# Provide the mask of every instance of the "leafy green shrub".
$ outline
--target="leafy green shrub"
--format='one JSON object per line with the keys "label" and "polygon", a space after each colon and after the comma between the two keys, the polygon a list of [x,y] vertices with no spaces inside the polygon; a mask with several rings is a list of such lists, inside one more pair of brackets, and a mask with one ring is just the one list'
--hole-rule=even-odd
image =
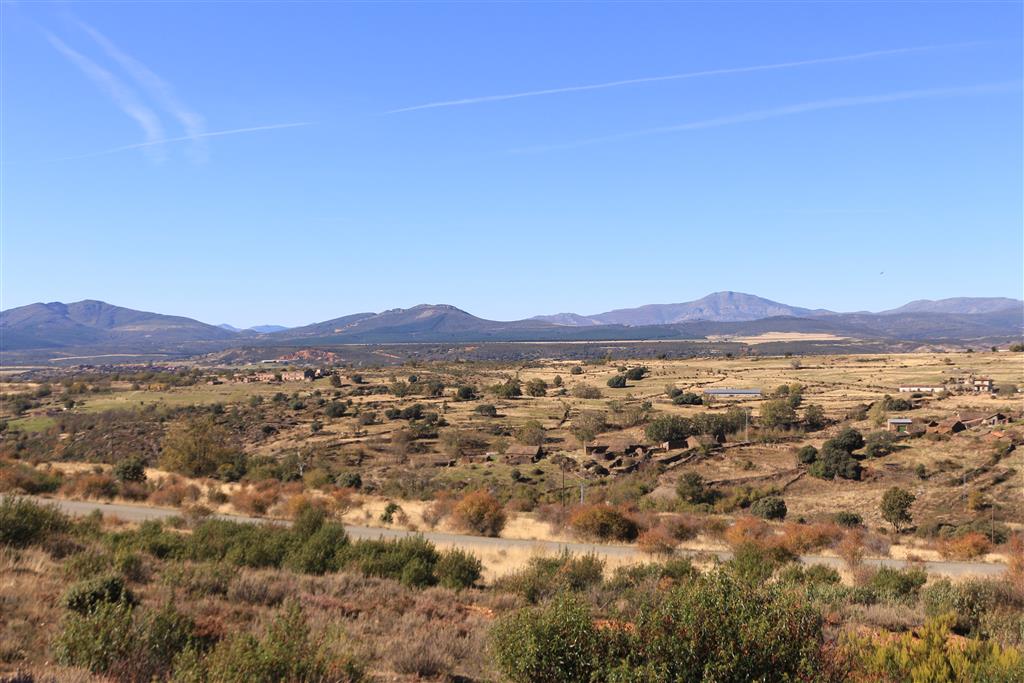
{"label": "leafy green shrub", "polygon": [[673,402],[675,405],[703,405],[703,398],[698,394],[691,392],[682,392],[671,397]]}
{"label": "leafy green shrub", "polygon": [[473,411],[477,414],[486,417],[496,417],[498,413],[496,407],[491,404],[482,404],[477,406]]}
{"label": "leafy green shrub", "polygon": [[599,504],[581,506],[575,509],[569,519],[568,524],[573,531],[581,537],[605,541],[630,541],[636,539],[639,533],[638,525],[634,520],[621,511],[608,505]]}
{"label": "leafy green shrub", "polygon": [[125,658],[134,646],[137,636],[133,627],[132,605],[124,602],[98,602],[93,610],[86,612],[70,611],[62,620],[52,645],[56,660],[62,664],[85,668],[94,673],[105,673],[117,660]]}
{"label": "leafy green shrub", "polygon": [[996,642],[971,639],[956,644],[949,636],[955,617],[950,614],[928,620],[923,628],[916,633],[909,633],[886,639],[853,639],[852,647],[865,680],[906,681],[1024,681],[1024,657],[1015,649],[1002,647]]}
{"label": "leafy green shrub", "polygon": [[627,386],[627,376],[624,374],[619,374],[614,376],[607,380],[607,386],[611,388],[623,388]]}
{"label": "leafy green shrub", "polygon": [[233,683],[237,681],[247,681],[253,683],[275,683],[279,681],[357,681],[363,679],[363,668],[352,658],[332,652],[327,638],[314,639],[297,600],[291,601],[271,622],[260,637],[248,633],[237,634],[219,642],[205,658],[201,658],[197,650],[190,650],[187,657],[182,657],[175,669],[174,680],[219,683]]}
{"label": "leafy green shrub", "polygon": [[776,496],[766,496],[755,501],[750,507],[750,512],[755,515],[764,519],[775,520],[780,520],[785,518],[787,513],[787,507],[783,498]]}
{"label": "leafy green shrub", "polygon": [[16,496],[4,495],[0,500],[0,545],[8,545],[16,547],[23,547],[44,542],[53,535],[68,531],[71,526],[69,518],[52,505],[42,505],[30,500]]}
{"label": "leafy green shrub", "polygon": [[865,586],[869,596],[877,600],[882,600],[909,603],[916,599],[921,588],[927,580],[927,573],[922,569],[905,569],[901,570],[882,567],[871,578]]}
{"label": "leafy green shrub", "polygon": [[849,528],[860,526],[863,524],[863,519],[860,514],[848,511],[840,511],[833,514],[832,518],[835,523],[841,526]]}
{"label": "leafy green shrub", "polygon": [[145,464],[143,460],[135,455],[121,460],[113,467],[113,474],[116,479],[121,482],[144,482],[146,479]]}
{"label": "leafy green shrub", "polygon": [[751,585],[738,581],[726,571],[716,571],[657,596],[648,609],[641,610],[634,629],[626,632],[626,641],[618,650],[619,663],[615,666],[616,680],[706,681],[811,680],[822,670],[823,620],[818,610],[795,595],[793,591],[777,584]]}
{"label": "leafy green shrub", "polygon": [[480,578],[482,574],[482,562],[472,554],[457,548],[453,548],[442,553],[435,567],[435,572],[439,583],[444,587],[457,590],[473,586]]}
{"label": "leafy green shrub", "polygon": [[588,608],[580,600],[567,593],[544,608],[529,608],[517,611],[499,620],[492,629],[491,636],[496,662],[500,670],[514,683],[571,683],[595,680],[605,656],[603,639],[594,625]]}
{"label": "leafy green shrub", "polygon": [[648,368],[644,365],[628,369],[625,374],[626,379],[634,381],[638,381],[644,378],[648,373]]}
{"label": "leafy green shrub", "polygon": [[739,544],[734,550],[732,559],[728,561],[727,566],[736,577],[755,585],[766,582],[777,570],[784,565],[797,560],[797,556],[788,549],[777,545],[767,546],[747,541]]}
{"label": "leafy green shrub", "polygon": [[680,477],[677,481],[676,488],[676,493],[681,500],[692,505],[707,504],[713,503],[717,497],[717,492],[707,486],[702,476],[693,472],[687,472]]}
{"label": "leafy green shrub", "polygon": [[797,459],[798,463],[808,465],[814,463],[818,457],[818,449],[811,445],[806,445],[797,450]]}
{"label": "leafy green shrub", "polygon": [[940,617],[951,612],[956,617],[950,625],[953,631],[959,634],[977,637],[992,637],[985,628],[989,616],[994,612],[1008,610],[1017,612],[1024,607],[1024,593],[1012,590],[1008,582],[991,580],[973,579],[955,584],[948,579],[941,579],[929,585],[921,591],[922,603],[927,617]]}
{"label": "leafy green shrub", "polygon": [[[391,540],[358,540],[349,544],[342,549],[339,559],[341,566],[352,567],[365,575],[400,580],[411,586],[424,586],[436,583],[436,578],[432,572],[424,572],[423,567],[433,570],[440,557],[435,547],[421,536]],[[415,561],[417,565],[414,569],[406,571],[406,567]]]}
{"label": "leafy green shrub", "polygon": [[573,556],[567,551],[556,557],[535,557],[530,560],[526,568],[497,580],[496,586],[501,590],[521,595],[529,601],[535,603],[564,591],[581,591],[601,583],[603,576],[604,562],[594,555]]}
{"label": "leafy green shrub", "polygon": [[85,580],[71,586],[64,595],[62,601],[64,607],[69,610],[83,614],[93,611],[102,603],[124,603],[130,606],[136,605],[137,601],[133,594],[126,587],[123,579],[119,576],[109,575]]}

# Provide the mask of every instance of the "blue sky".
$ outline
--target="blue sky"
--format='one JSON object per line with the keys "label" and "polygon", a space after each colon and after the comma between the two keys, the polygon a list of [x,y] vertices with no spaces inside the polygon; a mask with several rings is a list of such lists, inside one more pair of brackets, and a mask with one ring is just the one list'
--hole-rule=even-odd
{"label": "blue sky", "polygon": [[504,320],[565,310],[588,314],[619,307],[690,300],[719,289],[745,291],[796,305],[837,310],[885,309],[913,299],[958,296],[1021,296],[1024,264],[1021,2],[543,3],[6,3],[2,5],[2,153],[0,262],[3,309],[38,301],[93,299],[215,322],[300,324],[356,312],[447,302],[484,317]]}

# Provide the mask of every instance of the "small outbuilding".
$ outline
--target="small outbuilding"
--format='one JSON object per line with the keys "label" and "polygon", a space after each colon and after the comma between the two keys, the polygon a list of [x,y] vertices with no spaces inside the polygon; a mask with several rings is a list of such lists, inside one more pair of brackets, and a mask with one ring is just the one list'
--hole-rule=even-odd
{"label": "small outbuilding", "polygon": [[890,432],[903,433],[907,433],[914,421],[910,418],[898,417],[887,419],[887,430]]}

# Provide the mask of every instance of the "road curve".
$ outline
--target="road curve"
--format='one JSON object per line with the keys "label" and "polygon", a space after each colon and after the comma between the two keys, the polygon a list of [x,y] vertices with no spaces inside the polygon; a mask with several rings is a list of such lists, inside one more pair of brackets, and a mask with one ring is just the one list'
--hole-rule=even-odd
{"label": "road curve", "polygon": [[[557,552],[566,551],[576,554],[594,554],[610,558],[634,558],[644,556],[635,546],[607,544],[485,537],[429,531],[419,532],[398,529],[345,524],[345,528],[350,537],[358,539],[395,539],[419,535],[436,544],[467,549],[492,550],[524,549]],[[68,514],[80,517],[98,509],[103,515],[111,515],[130,522],[165,519],[183,514],[179,509],[112,503],[33,497],[39,502],[52,504]],[[922,563],[928,573],[953,577],[968,576],[998,576],[1004,572],[1005,564],[959,561],[927,561]],[[841,558],[806,554],[799,559],[805,564],[828,566],[838,570],[845,566]],[[866,558],[863,564],[880,567],[902,568],[912,563],[906,561],[888,558]],[[243,523],[268,523],[289,524],[285,521],[238,515],[214,515],[218,518]],[[727,551],[701,551],[681,549],[677,552],[683,556],[711,555],[727,561],[733,555]]]}

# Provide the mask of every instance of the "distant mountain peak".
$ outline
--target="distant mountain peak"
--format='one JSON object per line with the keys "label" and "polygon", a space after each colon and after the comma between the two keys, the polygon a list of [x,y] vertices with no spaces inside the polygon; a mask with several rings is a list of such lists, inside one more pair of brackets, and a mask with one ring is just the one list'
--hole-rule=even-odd
{"label": "distant mountain peak", "polygon": [[633,308],[619,309],[591,315],[580,315],[573,313],[562,313],[550,316],[538,316],[534,319],[561,325],[580,326],[615,324],[630,326],[657,325],[699,321],[724,322],[740,322],[780,316],[803,317],[828,313],[823,310],[814,310],[791,306],[750,294],[726,290],[714,292],[694,301],[670,304],[650,304]]}

